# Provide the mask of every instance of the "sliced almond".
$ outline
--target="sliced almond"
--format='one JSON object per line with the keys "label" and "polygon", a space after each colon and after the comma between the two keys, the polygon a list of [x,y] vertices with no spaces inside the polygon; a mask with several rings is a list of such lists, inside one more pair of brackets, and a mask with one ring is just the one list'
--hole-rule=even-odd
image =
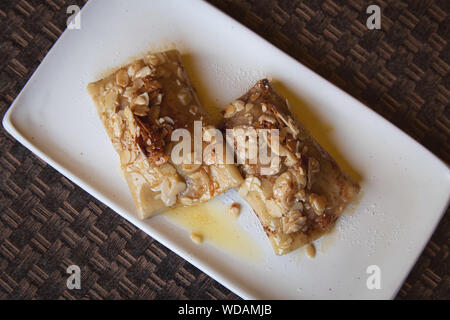
{"label": "sliced almond", "polygon": [[123,69],[120,69],[116,74],[116,83],[120,86],[125,87],[128,85],[129,81],[129,77],[127,71]]}
{"label": "sliced almond", "polygon": [[133,103],[137,105],[141,105],[148,106],[149,104],[149,97],[147,92],[145,92],[134,99]]}
{"label": "sliced almond", "polygon": [[136,72],[135,77],[138,78],[143,78],[150,75],[151,73],[151,69],[147,66],[144,67],[140,69],[140,70]]}
{"label": "sliced almond", "polygon": [[318,215],[322,215],[326,207],[326,201],[325,197],[312,193],[309,198],[309,201],[314,212]]}
{"label": "sliced almond", "polygon": [[197,244],[201,244],[203,241],[204,240],[203,235],[196,233],[191,233],[190,236],[191,240],[195,243]]}
{"label": "sliced almond", "polygon": [[254,106],[254,104],[252,103],[247,103],[245,106],[245,111],[246,113],[250,111]]}
{"label": "sliced almond", "polygon": [[241,100],[236,100],[231,103],[236,108],[236,112],[238,112],[242,111],[245,107],[245,103]]}
{"label": "sliced almond", "polygon": [[138,116],[142,116],[143,117],[149,114],[150,110],[150,108],[148,106],[144,105],[136,105],[133,109],[133,113]]}
{"label": "sliced almond", "polygon": [[241,209],[241,205],[238,203],[234,203],[230,206],[229,211],[230,209],[230,214],[234,217],[236,218],[240,216]]}
{"label": "sliced almond", "polygon": [[237,112],[236,107],[232,104],[228,105],[225,109],[224,118],[230,118]]}

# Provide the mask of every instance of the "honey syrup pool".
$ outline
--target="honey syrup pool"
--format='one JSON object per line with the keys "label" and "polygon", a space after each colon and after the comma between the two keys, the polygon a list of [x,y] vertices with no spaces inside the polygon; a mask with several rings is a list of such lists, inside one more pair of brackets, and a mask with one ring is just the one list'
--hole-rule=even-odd
{"label": "honey syrup pool", "polygon": [[200,246],[206,243],[210,243],[219,248],[238,257],[255,262],[261,262],[263,258],[262,250],[255,241],[243,228],[238,222],[239,218],[233,217],[229,210],[229,206],[216,198],[206,203],[194,206],[171,209],[164,214],[168,220],[184,229],[190,233],[201,235],[204,239]]}

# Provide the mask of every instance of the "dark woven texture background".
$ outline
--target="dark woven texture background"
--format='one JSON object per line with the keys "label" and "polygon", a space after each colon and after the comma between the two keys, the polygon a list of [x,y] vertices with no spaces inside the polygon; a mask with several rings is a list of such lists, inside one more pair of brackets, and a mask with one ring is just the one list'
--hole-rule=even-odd
{"label": "dark woven texture background", "polygon": [[[234,299],[238,297],[130,224],[37,158],[1,129],[0,137],[0,299],[72,299],[76,298],[203,299]],[[363,102],[416,139],[448,164],[450,157],[450,105],[450,2],[446,0],[375,1],[297,0],[209,0],[215,5],[271,42]],[[1,0],[0,8],[0,112],[2,116],[65,27],[67,6],[71,4],[83,5],[84,0]],[[399,299],[423,298],[430,299],[450,299],[450,281],[448,264],[450,219],[448,211],[398,295]],[[66,267],[74,263],[82,267],[82,290],[66,290]],[[382,9],[382,30],[368,30],[365,25],[368,15],[364,12],[369,4],[378,4]]]}

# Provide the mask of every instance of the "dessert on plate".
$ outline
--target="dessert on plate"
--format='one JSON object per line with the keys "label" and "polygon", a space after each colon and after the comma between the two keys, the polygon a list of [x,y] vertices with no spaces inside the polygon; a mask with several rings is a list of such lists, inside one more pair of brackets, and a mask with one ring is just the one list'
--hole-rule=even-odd
{"label": "dessert on plate", "polygon": [[[260,158],[252,160],[247,149],[245,158],[240,152],[236,152],[241,173],[245,180],[239,188],[239,192],[255,211],[277,255],[282,255],[311,242],[328,232],[344,209],[360,191],[360,186],[344,172],[335,161],[292,116],[287,101],[277,93],[268,80],[264,79],[259,81],[244,95],[227,106],[224,112],[226,130],[233,130],[235,149],[237,145],[237,137],[242,136],[249,141],[256,130],[258,134],[258,148],[266,147],[270,155],[264,163]],[[258,149],[256,155],[261,155]]]}
{"label": "dessert on plate", "polygon": [[120,167],[136,205],[139,217],[143,219],[157,214],[170,207],[192,205],[207,201],[231,188],[241,185],[242,177],[234,164],[205,163],[193,160],[199,155],[192,153],[187,161],[175,164],[170,154],[175,145],[170,136],[177,129],[185,129],[194,136],[194,121],[202,121],[203,128],[213,128],[210,118],[200,103],[196,93],[187,75],[178,50],[171,50],[166,52],[150,53],[128,65],[121,68],[103,79],[88,85],[88,91],[94,101],[98,114],[115,149],[120,157]]}

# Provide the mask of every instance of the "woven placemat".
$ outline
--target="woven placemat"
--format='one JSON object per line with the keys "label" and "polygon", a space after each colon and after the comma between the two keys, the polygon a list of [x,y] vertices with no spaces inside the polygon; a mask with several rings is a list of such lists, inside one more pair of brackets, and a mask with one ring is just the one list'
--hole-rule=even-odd
{"label": "woven placemat", "polygon": [[[0,137],[0,299],[126,299],[238,299],[234,294],[152,239],[58,173],[19,144],[1,128]],[[449,106],[450,92],[450,2],[446,0],[377,1],[285,0],[209,0],[215,5],[321,75],[351,94],[413,137],[447,163],[450,159],[450,110]],[[67,18],[66,9],[71,4],[84,5],[84,0],[3,0],[0,5],[0,112],[2,116],[65,27]],[[396,298],[450,299],[450,279],[448,266],[450,217],[448,211]],[[82,290],[66,290],[67,267],[73,264],[81,266]],[[382,11],[381,30],[368,30],[366,8],[371,4],[379,5]]]}

